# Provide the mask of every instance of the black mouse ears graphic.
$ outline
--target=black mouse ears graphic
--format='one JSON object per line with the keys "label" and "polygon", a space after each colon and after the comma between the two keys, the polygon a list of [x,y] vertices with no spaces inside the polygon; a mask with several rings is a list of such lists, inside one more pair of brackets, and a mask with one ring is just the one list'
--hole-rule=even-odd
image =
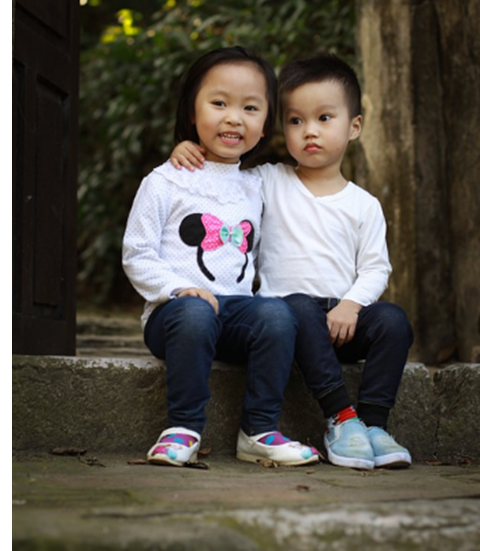
{"label": "black mouse ears graphic", "polygon": [[254,229],[252,224],[248,220],[244,220],[239,224],[232,227],[225,224],[215,216],[207,213],[203,214],[195,213],[184,218],[181,223],[179,230],[180,236],[183,242],[190,246],[197,247],[197,262],[202,273],[211,281],[215,281],[215,277],[206,267],[203,261],[203,255],[204,251],[212,251],[229,243],[238,248],[245,256],[245,261],[240,274],[236,281],[239,283],[243,280],[248,263],[248,258],[247,253],[252,250],[254,241]]}

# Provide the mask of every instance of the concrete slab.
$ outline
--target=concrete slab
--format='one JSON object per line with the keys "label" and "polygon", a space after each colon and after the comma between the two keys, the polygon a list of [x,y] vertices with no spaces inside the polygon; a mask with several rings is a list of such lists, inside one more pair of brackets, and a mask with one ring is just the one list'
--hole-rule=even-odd
{"label": "concrete slab", "polygon": [[473,551],[480,547],[480,466],[415,465],[405,470],[378,470],[368,473],[321,464],[306,467],[267,469],[257,465],[240,462],[230,456],[218,455],[202,458],[210,469],[206,470],[154,466],[138,464],[136,455],[86,455],[79,457],[55,456],[38,454],[15,454],[13,464],[13,550],[95,551],[99,550],[232,551],[298,551],[412,550]]}

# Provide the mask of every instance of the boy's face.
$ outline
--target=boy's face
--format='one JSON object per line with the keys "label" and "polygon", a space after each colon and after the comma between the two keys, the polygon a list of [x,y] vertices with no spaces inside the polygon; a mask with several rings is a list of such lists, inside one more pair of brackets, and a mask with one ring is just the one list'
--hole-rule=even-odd
{"label": "boy's face", "polygon": [[359,136],[361,129],[361,115],[351,118],[342,85],[335,81],[325,81],[305,84],[289,93],[284,99],[283,125],[288,151],[300,166],[313,169],[321,169],[329,167],[340,169],[342,160],[349,142]]}

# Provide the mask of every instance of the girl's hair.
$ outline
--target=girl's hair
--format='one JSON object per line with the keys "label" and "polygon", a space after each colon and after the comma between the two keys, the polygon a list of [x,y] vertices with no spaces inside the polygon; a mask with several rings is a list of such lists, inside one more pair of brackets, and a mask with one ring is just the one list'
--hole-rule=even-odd
{"label": "girl's hair", "polygon": [[199,137],[194,123],[195,109],[195,100],[203,79],[211,68],[221,64],[249,64],[258,69],[265,77],[268,106],[268,112],[263,131],[264,135],[255,147],[242,155],[241,161],[252,158],[259,153],[272,137],[275,129],[277,81],[274,71],[267,62],[255,54],[239,46],[220,48],[208,52],[195,61],[182,79],[177,107],[176,120],[174,134],[175,144],[188,140],[199,143]]}
{"label": "girl's hair", "polygon": [[279,101],[280,115],[283,116],[284,104],[285,98],[296,89],[305,84],[327,81],[334,81],[339,83],[343,87],[351,118],[361,114],[361,90],[359,82],[355,72],[351,66],[335,55],[330,53],[321,53],[308,58],[290,61],[282,69],[279,76]]}

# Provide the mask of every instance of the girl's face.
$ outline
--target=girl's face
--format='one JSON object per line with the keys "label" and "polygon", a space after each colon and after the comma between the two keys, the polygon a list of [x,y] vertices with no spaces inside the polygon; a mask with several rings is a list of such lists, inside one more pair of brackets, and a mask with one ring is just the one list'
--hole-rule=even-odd
{"label": "girl's face", "polygon": [[206,151],[206,160],[224,163],[235,163],[239,162],[241,155],[254,148],[264,135],[264,126],[268,112],[268,103],[265,77],[252,63],[222,63],[210,69],[203,79],[195,99],[195,115],[194,122],[200,140],[200,144]]}

